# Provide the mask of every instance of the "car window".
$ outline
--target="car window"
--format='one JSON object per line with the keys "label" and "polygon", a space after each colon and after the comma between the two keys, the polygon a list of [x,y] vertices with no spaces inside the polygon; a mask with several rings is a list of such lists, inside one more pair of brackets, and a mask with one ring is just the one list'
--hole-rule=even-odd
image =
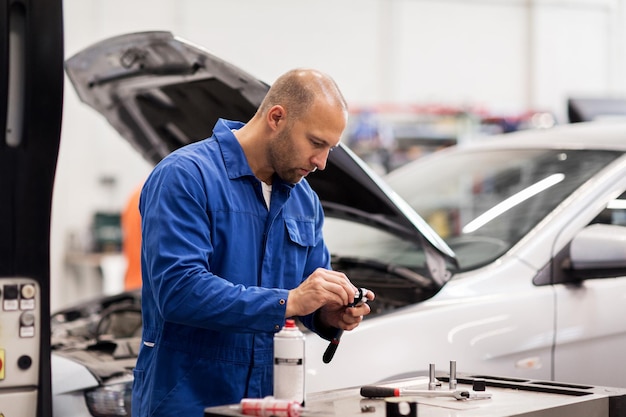
{"label": "car window", "polygon": [[386,178],[391,187],[413,207],[441,236],[457,255],[461,271],[483,266],[495,260],[514,245],[576,189],[622,154],[618,152],[602,150],[509,149],[487,150],[465,150],[461,149],[452,152],[442,151],[437,155],[412,163],[389,174]]}
{"label": "car window", "polygon": [[617,198],[610,201],[606,208],[590,223],[592,224],[597,223],[615,225],[622,226],[626,226],[626,192],[625,192]]}

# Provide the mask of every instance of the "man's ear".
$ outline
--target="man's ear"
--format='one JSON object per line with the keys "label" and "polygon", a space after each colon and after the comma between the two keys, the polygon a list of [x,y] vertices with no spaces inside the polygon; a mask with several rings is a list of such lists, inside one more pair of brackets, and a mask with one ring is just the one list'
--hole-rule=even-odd
{"label": "man's ear", "polygon": [[283,107],[279,105],[273,105],[267,113],[267,122],[273,131],[277,129],[285,122],[285,111]]}

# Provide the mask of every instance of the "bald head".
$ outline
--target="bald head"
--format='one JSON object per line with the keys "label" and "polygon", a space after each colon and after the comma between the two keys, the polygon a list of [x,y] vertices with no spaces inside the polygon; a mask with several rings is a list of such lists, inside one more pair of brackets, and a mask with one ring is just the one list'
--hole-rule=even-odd
{"label": "bald head", "polygon": [[338,145],[347,122],[348,115],[347,104],[337,85],[331,77],[317,70],[309,69],[294,69],[279,77],[271,87],[253,118],[234,133],[243,149],[249,164],[256,177],[267,184],[271,184],[274,173],[283,180],[293,184],[297,183],[310,172],[324,169],[331,149]]}
{"label": "bald head", "polygon": [[334,80],[328,75],[317,70],[311,69],[300,68],[289,71],[278,78],[271,87],[257,111],[262,115],[266,113],[272,106],[279,105],[283,106],[293,120],[301,118],[309,110],[316,100],[322,104],[338,108],[347,114],[347,103]]}

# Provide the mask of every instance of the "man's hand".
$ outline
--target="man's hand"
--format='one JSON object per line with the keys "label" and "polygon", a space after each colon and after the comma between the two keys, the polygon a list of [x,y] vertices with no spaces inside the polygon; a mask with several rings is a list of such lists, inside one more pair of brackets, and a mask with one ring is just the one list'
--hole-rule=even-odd
{"label": "man's hand", "polygon": [[[321,322],[329,326],[338,328],[344,330],[351,330],[357,327],[363,319],[363,317],[369,314],[371,310],[370,306],[366,303],[362,303],[353,307],[330,305],[326,305],[321,308],[319,313]],[[373,292],[369,291],[366,295],[368,301],[374,300],[375,296]]]}
{"label": "man's hand", "polygon": [[311,313],[326,305],[333,305],[337,307],[345,306],[352,302],[357,289],[354,287],[345,274],[336,271],[318,268],[304,281],[296,288],[289,291],[286,312],[286,317],[299,316],[303,316]]}
{"label": "man's hand", "polygon": [[[306,315],[320,309],[320,319],[326,326],[339,328],[345,330],[351,330],[358,326],[364,316],[370,313],[370,308],[366,303],[353,307],[346,307],[352,303],[358,290],[349,280],[346,275],[341,272],[318,268],[304,281],[296,288],[289,291],[286,312],[286,317]],[[366,296],[369,300],[373,300],[375,296],[373,292],[369,291]]]}

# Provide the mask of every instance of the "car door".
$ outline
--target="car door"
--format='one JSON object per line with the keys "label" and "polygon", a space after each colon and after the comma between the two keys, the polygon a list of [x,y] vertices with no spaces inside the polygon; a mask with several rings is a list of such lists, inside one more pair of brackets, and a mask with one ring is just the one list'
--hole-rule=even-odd
{"label": "car door", "polygon": [[581,227],[574,222],[563,231],[562,236],[575,236],[555,257],[554,273],[556,297],[554,379],[558,381],[618,387],[626,387],[626,362],[623,358],[626,351],[626,183],[626,165],[624,161],[608,178],[603,193],[587,203],[586,211],[579,216],[584,219],[593,218]]}

